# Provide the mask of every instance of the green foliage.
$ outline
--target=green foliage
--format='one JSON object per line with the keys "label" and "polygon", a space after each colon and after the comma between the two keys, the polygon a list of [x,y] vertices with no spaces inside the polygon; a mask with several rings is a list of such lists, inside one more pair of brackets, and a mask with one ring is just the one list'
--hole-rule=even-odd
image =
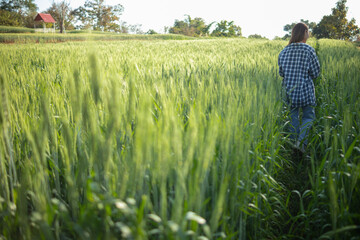
{"label": "green foliage", "polygon": [[11,12],[19,12],[17,13],[26,12],[33,12],[37,10],[38,9],[36,3],[35,5],[34,0],[1,0],[0,5],[0,9]]}
{"label": "green foliage", "polygon": [[[1,71],[7,84],[0,88],[6,95],[9,120],[5,120],[12,130],[1,135],[0,153],[5,173],[0,174],[1,191],[9,189],[9,193],[2,193],[1,213],[4,218],[0,231],[5,238],[17,239],[20,231],[28,234],[28,238],[110,239],[121,235],[125,238],[152,239],[168,239],[237,237],[239,225],[244,230],[249,226],[246,236],[266,234],[257,232],[260,221],[251,228],[246,219],[256,219],[261,210],[262,200],[258,199],[260,191],[270,198],[271,190],[279,187],[269,178],[262,182],[266,170],[261,170],[260,165],[274,165],[271,159],[276,159],[276,150],[268,152],[266,139],[279,140],[278,130],[274,129],[278,110],[276,90],[276,70],[271,68],[271,63],[276,63],[276,54],[282,47],[282,42],[271,48],[270,58],[261,57],[267,45],[252,44],[247,41],[224,40],[220,41],[209,40],[205,41],[144,41],[77,43],[34,45],[1,46]],[[260,72],[253,72],[254,58],[265,66]],[[263,81],[267,71],[272,71],[271,80]],[[3,145],[8,138],[12,144],[4,150]],[[17,177],[8,171],[8,166],[17,173]],[[15,149],[12,162],[7,153],[13,153]],[[11,182],[15,187],[2,187]],[[261,119],[257,111],[265,113]],[[271,211],[266,210],[266,215],[271,215]],[[210,55],[209,50],[217,54]],[[252,96],[258,96],[255,102]]]}
{"label": "green foliage", "polygon": [[5,26],[21,26],[23,22],[21,15],[19,13],[13,12],[8,11],[0,9],[0,25]]}
{"label": "green foliage", "polygon": [[30,28],[18,27],[4,26],[0,26],[0,33],[35,33],[35,30]]}
{"label": "green foliage", "polygon": [[267,38],[262,36],[258,34],[251,34],[253,35],[249,35],[248,38],[253,39],[264,39],[269,40]]}
{"label": "green foliage", "polygon": [[346,0],[340,0],[336,3],[336,7],[332,9],[332,14],[330,15],[324,16],[314,29],[313,34],[318,38],[325,38],[336,39],[349,40],[356,36],[356,35],[360,33],[359,27],[355,24],[355,20],[354,18],[348,21],[346,17],[348,9],[346,6]]}
{"label": "green foliage", "polygon": [[[354,224],[359,226],[359,220],[356,216],[359,212],[358,208],[353,201],[357,201],[360,197],[359,185],[360,181],[359,169],[360,165],[359,158],[360,149],[355,147],[360,145],[359,112],[360,111],[356,110],[359,103],[359,94],[353,92],[359,83],[359,79],[356,78],[358,65],[357,60],[360,56],[360,52],[349,43],[342,41],[320,40],[319,45],[318,57],[322,65],[322,77],[315,82],[318,95],[318,106],[317,113],[319,118],[316,130],[313,136],[314,148],[312,176],[312,184],[314,191],[314,202],[325,200],[329,202],[329,207],[327,216],[331,223],[331,227],[327,228],[328,233],[325,235],[332,235],[336,232],[340,232]],[[349,231],[337,236],[343,239],[351,239],[351,236],[355,236],[356,231]],[[321,196],[321,193],[327,193],[326,199]],[[320,175],[323,176],[323,180],[316,178]],[[318,221],[325,222],[318,217]],[[310,209],[315,210],[315,206]]]}
{"label": "green foliage", "polygon": [[36,14],[37,8],[37,7],[33,0],[2,0],[0,3],[0,25],[11,26],[33,27],[34,20],[33,22],[33,20]]}
{"label": "green foliage", "polygon": [[241,28],[238,26],[234,25],[234,22],[232,21],[229,22],[225,20],[222,20],[219,24],[218,22],[215,29],[211,34],[212,36],[219,37],[240,37],[242,36],[241,32]]}
{"label": "green foliage", "polygon": [[201,36],[205,36],[209,34],[209,30],[213,23],[208,24],[207,26],[205,22],[202,18],[196,18],[192,19],[188,14],[186,19],[185,17],[185,20],[175,20],[174,26],[169,29],[169,33],[176,34],[180,34],[188,36],[196,37]]}
{"label": "green foliage", "polygon": [[[0,34],[0,43],[54,43],[58,42],[79,41],[98,41],[105,40],[109,41],[124,40],[187,40],[192,38],[186,36],[170,34],[143,35],[127,34],[115,34],[110,32],[92,31],[75,30],[70,32],[71,34],[64,35],[58,34],[45,34],[41,33],[33,34]],[[10,28],[10,31],[14,31],[14,28]],[[9,28],[5,27],[5,29],[9,29]]]}
{"label": "green foliage", "polygon": [[289,41],[291,37],[291,35],[287,34],[286,33],[283,37],[275,36],[273,40],[284,40]]}
{"label": "green foliage", "polygon": [[[0,237],[6,239],[264,239],[317,239],[321,238],[357,239],[360,223],[358,203],[360,199],[360,151],[359,72],[360,52],[350,43],[332,40],[308,41],[316,50],[322,66],[322,76],[315,81],[318,104],[316,110],[317,120],[309,137],[308,157],[298,159],[291,152],[286,131],[287,117],[280,101],[281,80],[278,75],[277,55],[288,43],[284,41],[262,41],[236,38],[177,41],[130,41],[52,44],[0,45]],[[142,35],[150,39],[160,39],[159,35]],[[165,35],[180,38],[185,36]],[[66,34],[75,37],[80,34]]]}
{"label": "green foliage", "polygon": [[150,35],[154,34],[158,34],[155,30],[151,29],[149,29],[146,33],[146,34],[150,34]]}

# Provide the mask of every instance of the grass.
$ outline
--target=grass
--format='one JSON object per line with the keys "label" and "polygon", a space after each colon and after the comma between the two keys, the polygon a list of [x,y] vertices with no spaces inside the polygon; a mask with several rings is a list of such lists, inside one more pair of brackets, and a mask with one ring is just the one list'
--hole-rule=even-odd
{"label": "grass", "polygon": [[43,34],[45,33],[18,34],[12,33],[0,34],[0,43],[14,43],[18,44],[27,43],[55,43],[71,41],[101,41],[138,40],[187,40],[192,38],[181,35],[167,34],[145,35],[121,34],[109,33],[105,34],[96,32],[94,33],[73,33],[69,34],[49,33]]}
{"label": "grass", "polygon": [[35,30],[31,28],[21,27],[4,26],[0,26],[0,33],[18,33],[16,34],[23,33],[35,33]]}
{"label": "grass", "polygon": [[113,239],[121,237],[125,239],[243,239],[320,238],[357,239],[359,228],[359,152],[359,72],[360,52],[350,44],[340,41],[323,40],[310,42],[317,50],[322,67],[322,76],[315,81],[318,100],[316,111],[317,120],[310,137],[309,158],[295,158],[288,143],[285,126],[287,121],[279,96],[281,80],[277,72],[277,56],[287,42],[240,39],[203,39],[205,40],[155,41],[70,42],[56,44],[0,45],[1,106],[0,113],[0,214],[0,237],[7,239],[86,239],[90,238]]}

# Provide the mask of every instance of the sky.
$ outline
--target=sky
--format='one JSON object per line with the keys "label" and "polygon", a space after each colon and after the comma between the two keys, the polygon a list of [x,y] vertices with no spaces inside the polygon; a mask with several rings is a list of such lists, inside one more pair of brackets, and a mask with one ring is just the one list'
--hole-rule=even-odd
{"label": "sky", "polygon": [[[318,23],[324,15],[331,15],[331,9],[336,6],[337,0],[247,0],[141,0],[105,0],[106,5],[111,5],[120,4],[124,6],[124,11],[120,19],[130,24],[141,24],[144,32],[151,29],[163,34],[165,26],[173,26],[175,19],[182,20],[189,14],[192,18],[198,17],[203,18],[207,24],[223,20],[234,21],[234,24],[242,27],[242,35],[246,37],[252,34],[259,34],[272,40],[276,36],[282,36],[287,33],[283,31],[283,27],[287,24],[298,22],[303,19]],[[355,18],[357,26],[360,26],[360,0],[348,0],[346,5],[348,9],[347,19]],[[40,12],[45,12],[54,0],[35,0]],[[84,4],[85,0],[67,0],[72,8],[76,8]]]}

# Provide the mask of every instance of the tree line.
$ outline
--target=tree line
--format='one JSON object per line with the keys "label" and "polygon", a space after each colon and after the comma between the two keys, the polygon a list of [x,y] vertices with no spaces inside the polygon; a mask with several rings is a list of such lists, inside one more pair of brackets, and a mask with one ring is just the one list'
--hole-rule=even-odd
{"label": "tree line", "polygon": [[241,31],[241,27],[234,24],[234,21],[223,20],[216,24],[216,28],[210,33],[210,28],[215,22],[208,24],[205,23],[204,19],[198,17],[196,18],[191,18],[188,14],[184,20],[175,20],[174,26],[170,27],[168,31],[174,34],[181,34],[194,37],[205,36],[210,36],[208,35],[219,37],[233,37],[242,35]]}
{"label": "tree line", "polygon": [[[111,5],[106,5],[104,0],[86,0],[83,6],[73,9],[70,6],[70,2],[65,0],[57,1],[58,2],[53,1],[50,7],[43,12],[51,14],[57,23],[57,27],[61,33],[65,30],[82,29],[87,29],[116,32],[127,33],[131,32],[136,33],[143,33],[139,24],[132,25],[120,20],[120,17],[125,9],[121,4]],[[30,27],[30,28],[34,27],[34,19],[37,13],[38,8],[34,1],[35,0],[1,0],[0,5],[0,25]]]}
{"label": "tree line", "polygon": [[[329,15],[323,16],[319,23],[311,22],[309,20],[305,20],[301,19],[300,21],[308,25],[310,31],[313,36],[319,39],[322,38],[336,39],[345,40],[355,40],[360,41],[359,33],[360,33],[359,27],[355,23],[355,19],[353,18],[349,21],[347,18],[348,7],[346,5],[347,0],[339,0],[334,8],[332,8],[332,13]],[[296,23],[292,23],[284,26],[283,30],[288,33],[281,39],[286,39],[290,38],[292,29]],[[279,37],[276,38],[280,39]]]}
{"label": "tree line", "polygon": [[[319,23],[311,22],[308,20],[301,19],[300,22],[307,24],[312,35],[317,38],[324,38],[348,40],[359,40],[360,36],[359,35],[360,31],[358,26],[355,24],[355,20],[353,17],[349,22],[347,18],[348,7],[346,5],[347,0],[339,0],[334,8],[332,8],[332,13],[323,17]],[[241,27],[235,25],[233,21],[228,21],[224,20],[216,24],[216,28],[210,33],[210,28],[214,23],[214,22],[207,25],[202,18],[192,18],[188,16],[183,20],[175,20],[174,26],[169,29],[169,33],[181,34],[194,37],[201,36],[232,37],[241,36]],[[275,39],[290,39],[292,29],[296,24],[297,22],[285,25],[283,29],[287,33],[282,37],[275,37]],[[258,34],[254,34],[247,37],[250,38],[256,38],[260,39],[265,38]]]}
{"label": "tree line", "polygon": [[[57,27],[60,31],[78,29],[87,29],[125,33],[130,33],[144,34],[139,24],[132,25],[120,20],[120,18],[125,8],[120,4],[112,5],[106,5],[104,0],[86,0],[84,5],[72,10],[67,0],[62,0],[54,3],[44,12],[51,14],[57,23]],[[323,17],[319,23],[311,22],[308,20],[300,20],[308,25],[312,35],[318,38],[325,38],[349,40],[360,39],[359,35],[360,31],[353,17],[349,22],[346,17],[348,9],[346,5],[347,0],[339,0],[334,8],[332,8],[332,13]],[[184,20],[175,20],[174,25],[170,27],[165,27],[165,33],[180,34],[195,37],[207,36],[222,37],[242,37],[241,27],[234,24],[234,21],[224,20],[207,24],[204,19],[198,17],[193,18],[187,14]],[[0,5],[0,25],[15,26],[33,27],[38,8],[33,0],[1,0]],[[288,39],[291,35],[291,30],[296,23],[292,23],[284,26],[283,30],[287,33],[282,37],[277,37],[274,39]],[[250,38],[265,38],[258,34],[254,34],[247,37]],[[151,29],[146,34],[156,34],[156,31]]]}

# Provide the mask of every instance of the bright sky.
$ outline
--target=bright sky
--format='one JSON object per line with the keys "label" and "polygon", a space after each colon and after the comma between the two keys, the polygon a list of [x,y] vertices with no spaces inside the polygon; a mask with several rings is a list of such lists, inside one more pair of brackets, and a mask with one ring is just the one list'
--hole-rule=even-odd
{"label": "bright sky", "polygon": [[[218,22],[222,20],[234,21],[235,24],[241,26],[243,36],[247,36],[251,34],[259,34],[272,40],[276,36],[282,36],[286,33],[283,30],[284,25],[304,19],[318,23],[324,15],[329,15],[338,0],[232,0],[133,0],[105,0],[107,5],[123,4],[124,8],[124,12],[121,19],[129,24],[141,24],[142,28],[145,32],[149,29],[153,29],[161,34],[166,26],[173,26],[175,19],[183,20],[188,13],[192,18],[201,17],[208,24],[214,21]],[[348,0],[346,5],[349,9],[347,19],[355,18],[358,26],[360,25],[360,0]],[[54,0],[35,0],[40,12],[44,12],[51,4]],[[69,0],[71,8],[76,8],[84,4],[85,0]]]}

